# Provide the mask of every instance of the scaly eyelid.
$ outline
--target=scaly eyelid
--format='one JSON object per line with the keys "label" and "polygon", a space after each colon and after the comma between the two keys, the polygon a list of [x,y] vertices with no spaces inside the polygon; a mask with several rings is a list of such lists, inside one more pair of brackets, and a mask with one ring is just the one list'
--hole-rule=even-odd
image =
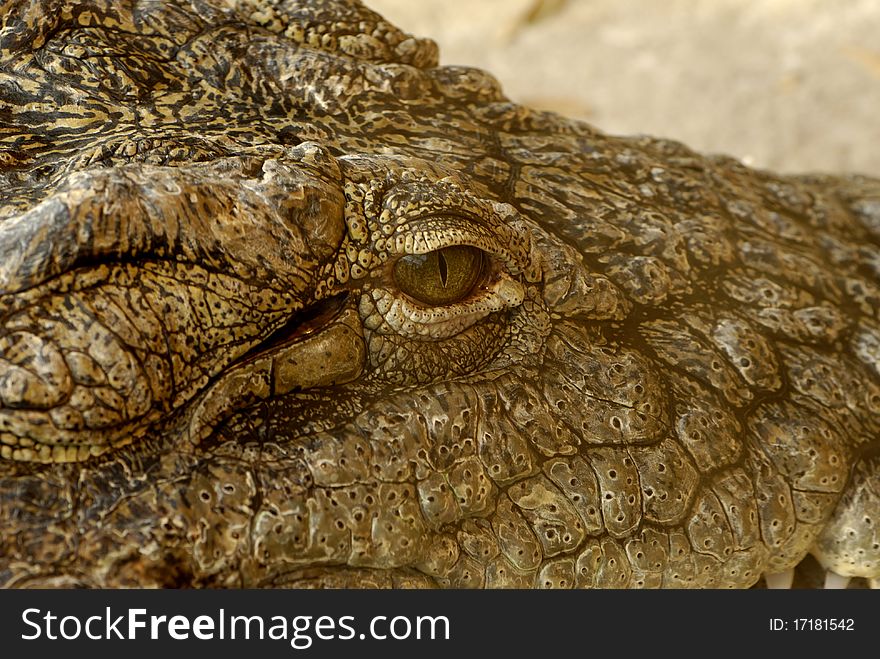
{"label": "scaly eyelid", "polygon": [[413,301],[407,296],[393,288],[381,287],[364,291],[361,297],[360,310],[366,330],[388,335],[398,335],[407,339],[424,340],[436,340],[449,338],[466,330],[491,314],[519,306],[525,297],[525,287],[519,281],[503,275],[490,283],[481,287],[480,291],[454,304],[432,307]]}
{"label": "scaly eyelid", "polygon": [[402,223],[393,228],[393,232],[376,240],[375,248],[386,256],[382,261],[393,261],[403,256],[424,254],[455,246],[470,246],[482,250],[492,260],[496,262],[514,278],[531,269],[528,260],[530,255],[529,240],[519,229],[494,218],[487,220],[467,215],[450,213],[424,215]]}

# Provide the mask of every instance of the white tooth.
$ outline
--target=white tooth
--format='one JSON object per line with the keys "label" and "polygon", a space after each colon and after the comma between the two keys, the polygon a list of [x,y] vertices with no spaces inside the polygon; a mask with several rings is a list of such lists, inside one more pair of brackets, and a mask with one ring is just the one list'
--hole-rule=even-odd
{"label": "white tooth", "polygon": [[794,576],[794,569],[792,568],[783,572],[775,573],[768,573],[764,575],[765,581],[768,589],[789,589],[791,588]]}
{"label": "white tooth", "polygon": [[870,578],[866,581],[868,581],[869,588],[873,589],[880,590],[880,577],[873,577],[875,578]]}
{"label": "white tooth", "polygon": [[824,589],[846,589],[851,578],[852,577],[840,575],[830,570],[826,570],[825,576]]}

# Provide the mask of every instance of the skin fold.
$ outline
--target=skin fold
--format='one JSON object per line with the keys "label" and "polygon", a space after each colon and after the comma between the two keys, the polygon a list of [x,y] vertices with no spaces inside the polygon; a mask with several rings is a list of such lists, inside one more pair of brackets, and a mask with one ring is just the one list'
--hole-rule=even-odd
{"label": "skin fold", "polygon": [[406,35],[355,1],[162,0],[0,0],[0,582],[1,586],[422,587],[746,587],[798,565],[809,553],[835,574],[878,580],[880,569],[880,180],[856,176],[780,176],[662,139],[608,137],[589,125],[510,103],[487,72],[439,65],[436,44]]}

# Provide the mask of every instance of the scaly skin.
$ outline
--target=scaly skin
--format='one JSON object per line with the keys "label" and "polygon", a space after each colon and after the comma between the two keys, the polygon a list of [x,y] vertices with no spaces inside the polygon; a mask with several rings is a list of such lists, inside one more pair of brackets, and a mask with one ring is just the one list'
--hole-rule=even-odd
{"label": "scaly skin", "polygon": [[[862,177],[785,177],[753,170],[725,157],[704,157],[668,140],[609,137],[587,125],[512,104],[485,72],[438,65],[435,44],[407,36],[352,0],[179,0],[1,0],[0,5],[0,459],[0,584],[7,586],[358,586],[745,587],[797,564],[809,551],[838,573],[877,579],[880,566],[880,181]],[[467,295],[446,304],[424,304],[397,286],[398,258],[468,244],[486,255],[478,283]]]}

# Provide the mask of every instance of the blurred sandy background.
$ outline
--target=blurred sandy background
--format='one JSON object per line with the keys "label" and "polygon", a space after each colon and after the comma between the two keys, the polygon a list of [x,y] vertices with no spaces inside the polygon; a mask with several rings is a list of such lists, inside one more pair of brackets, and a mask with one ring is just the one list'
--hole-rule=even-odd
{"label": "blurred sandy background", "polygon": [[440,43],[442,64],[464,64],[487,69],[497,76],[510,99],[583,119],[612,134],[646,133],[678,139],[699,150],[732,154],[752,165],[786,171],[847,170],[880,175],[880,0],[366,0],[366,4],[408,32],[433,38]]}

